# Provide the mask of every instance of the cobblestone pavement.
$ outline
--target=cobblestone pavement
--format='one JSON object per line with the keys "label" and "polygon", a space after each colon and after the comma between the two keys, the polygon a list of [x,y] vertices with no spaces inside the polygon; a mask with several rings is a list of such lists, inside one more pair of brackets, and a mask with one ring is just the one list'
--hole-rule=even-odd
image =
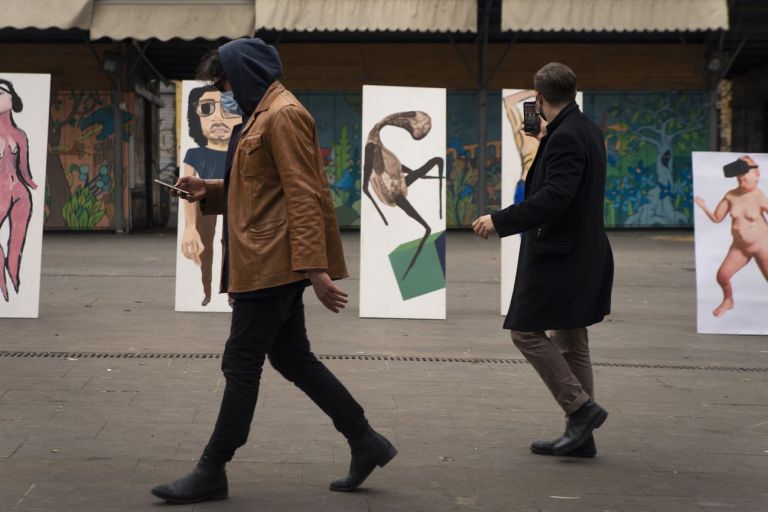
{"label": "cobblestone pavement", "polygon": [[[373,425],[395,442],[401,453],[384,470],[376,470],[359,493],[337,494],[327,490],[328,482],[346,472],[349,448],[327,419],[305,396],[267,367],[249,442],[229,465],[230,499],[172,510],[263,511],[698,511],[768,512],[768,337],[695,335],[695,287],[692,239],[689,232],[613,232],[617,269],[612,316],[590,331],[599,401],[611,414],[597,434],[598,458],[539,457],[528,452],[529,442],[560,435],[564,419],[541,382],[501,329],[499,310],[499,244],[474,238],[468,233],[450,233],[448,240],[448,321],[365,320],[357,318],[357,279],[342,282],[353,298],[347,311],[337,315],[325,312],[309,291],[306,297],[310,335],[315,350],[362,403]],[[161,510],[168,508],[149,494],[151,486],[179,476],[191,468],[210,434],[223,388],[219,356],[228,330],[229,314],[174,313],[175,234],[149,233],[125,236],[57,234],[45,235],[40,320],[0,319],[0,511],[124,511]],[[353,233],[343,234],[352,275],[357,276],[359,237]]]}

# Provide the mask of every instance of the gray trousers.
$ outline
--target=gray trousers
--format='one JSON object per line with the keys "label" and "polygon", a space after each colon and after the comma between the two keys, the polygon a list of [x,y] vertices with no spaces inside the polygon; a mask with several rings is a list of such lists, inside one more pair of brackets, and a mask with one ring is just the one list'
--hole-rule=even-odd
{"label": "gray trousers", "polygon": [[550,331],[549,337],[545,331],[524,332],[511,330],[512,341],[540,376],[558,403],[567,415],[574,412],[590,399],[594,399],[593,375],[588,344],[588,334],[585,328]]}

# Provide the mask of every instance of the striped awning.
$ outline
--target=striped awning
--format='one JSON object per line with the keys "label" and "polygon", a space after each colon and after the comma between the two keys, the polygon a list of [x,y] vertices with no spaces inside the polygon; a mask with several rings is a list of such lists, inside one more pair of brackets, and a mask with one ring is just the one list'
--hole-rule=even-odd
{"label": "striped awning", "polygon": [[[233,38],[253,35],[254,31],[263,29],[284,31],[360,31],[477,32],[477,0],[37,0],[4,0],[0,28],[50,28],[91,30],[91,40],[105,37],[113,39],[202,39]],[[520,32],[575,31],[610,32],[684,32],[728,29],[728,0],[502,0],[501,30]]]}
{"label": "striped awning", "polygon": [[502,0],[502,16],[501,27],[503,31],[528,32],[555,31],[617,32],[691,32],[696,31],[727,30],[729,26],[727,0]]}
{"label": "striped awning", "polygon": [[95,0],[93,18],[90,30],[90,36],[93,40],[105,37],[117,40],[131,38],[139,40],[146,40],[152,38],[163,40],[178,38],[189,40],[200,38],[212,40],[220,38],[228,38],[232,39],[252,35],[254,31],[254,0]]}
{"label": "striped awning", "polygon": [[88,30],[91,24],[93,0],[55,0],[41,1],[19,0],[3,0],[0,16],[0,28],[9,28],[22,29],[29,28],[46,29],[50,28],[69,29],[76,28]]}
{"label": "striped awning", "polygon": [[405,31],[428,32],[477,32],[477,0],[276,0],[256,0],[256,28],[279,30],[312,31]]}
{"label": "striped awning", "polygon": [[295,31],[406,31],[429,32],[475,32],[477,25],[477,0],[94,0],[93,19],[90,27],[91,39],[106,37],[117,40],[129,38],[144,40],[151,38],[166,40],[177,38],[188,40],[199,38],[210,39],[250,36],[259,29]]}

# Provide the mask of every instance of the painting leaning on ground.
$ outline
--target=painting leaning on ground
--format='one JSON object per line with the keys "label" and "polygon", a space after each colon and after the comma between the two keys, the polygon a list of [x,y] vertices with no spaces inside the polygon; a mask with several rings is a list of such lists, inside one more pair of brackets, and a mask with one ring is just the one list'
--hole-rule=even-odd
{"label": "painting leaning on ground", "polygon": [[47,123],[50,88],[50,74],[37,74],[9,73],[0,75],[0,318],[37,318],[39,314],[40,274],[41,269],[44,195],[47,183],[45,161],[47,141]]}
{"label": "painting leaning on ground", "polygon": [[15,292],[19,293],[20,283],[20,269],[33,207],[31,190],[37,189],[37,185],[32,177],[29,164],[29,148],[27,134],[14,122],[13,113],[23,111],[23,102],[10,80],[0,79],[0,227],[7,223],[9,230],[5,251],[0,244],[0,294],[5,301],[9,302],[9,293],[6,273],[10,278],[10,282]]}

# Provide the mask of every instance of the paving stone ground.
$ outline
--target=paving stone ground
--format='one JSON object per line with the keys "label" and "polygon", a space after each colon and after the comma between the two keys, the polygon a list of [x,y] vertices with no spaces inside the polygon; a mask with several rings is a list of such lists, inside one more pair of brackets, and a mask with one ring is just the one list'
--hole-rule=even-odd
{"label": "paving stone ground", "polygon": [[[180,511],[535,511],[558,512],[627,511],[699,512],[710,511],[756,512],[768,510],[768,337],[696,335],[692,237],[689,232],[611,232],[616,259],[613,315],[590,331],[599,402],[610,411],[609,420],[597,433],[599,456],[594,459],[535,456],[527,450],[531,440],[553,438],[561,432],[564,418],[540,381],[503,332],[499,312],[499,244],[474,238],[468,233],[448,234],[448,321],[365,320],[357,318],[359,239],[356,233],[343,234],[353,278],[342,284],[352,295],[349,309],[338,316],[324,311],[310,291],[306,298],[313,348],[362,403],[373,425],[396,444],[401,453],[384,470],[376,470],[358,493],[338,494],[327,490],[328,482],[346,472],[349,448],[327,419],[305,396],[267,367],[249,442],[229,465],[230,500],[171,508]],[[45,234],[40,319],[0,319],[0,388],[0,511],[135,511],[168,509],[148,493],[151,486],[182,475],[191,468],[211,432],[223,386],[217,357],[193,357],[197,354],[220,354],[228,328],[229,314],[174,313],[175,235],[164,232],[126,235]],[[70,357],[10,357],[14,351],[30,356],[32,352],[68,352]]]}

